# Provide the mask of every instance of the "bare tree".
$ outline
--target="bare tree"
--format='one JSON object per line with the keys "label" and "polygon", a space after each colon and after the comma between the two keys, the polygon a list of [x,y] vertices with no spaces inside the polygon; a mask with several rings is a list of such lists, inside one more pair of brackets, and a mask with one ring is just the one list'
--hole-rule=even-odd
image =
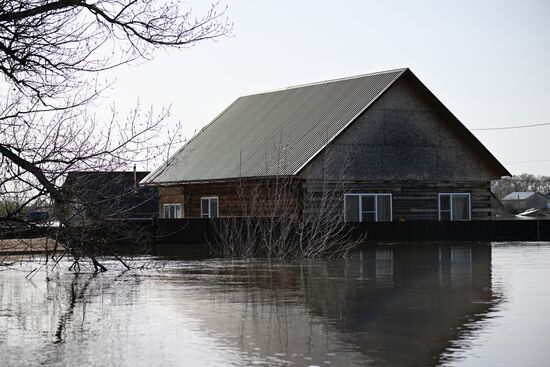
{"label": "bare tree", "polygon": [[227,33],[229,28],[214,5],[202,18],[196,18],[189,10],[185,10],[182,1],[143,0],[139,1],[97,0],[92,2],[84,0],[1,0],[0,5],[0,69],[13,88],[27,96],[35,96],[34,102],[54,106],[61,96],[73,98],[75,94],[88,81],[82,78],[82,72],[97,73],[124,63],[151,58],[156,49],[168,47],[189,47],[200,41],[216,38]]}
{"label": "bare tree", "polygon": [[146,149],[155,149],[154,156],[162,156],[171,144],[154,146],[152,142],[170,113],[166,109],[156,113],[142,110],[139,106],[125,119],[120,119],[114,110],[110,121],[99,120],[87,111],[108,84],[99,83],[101,72],[128,63],[139,63],[152,58],[158,49],[190,47],[199,42],[226,35],[231,28],[224,16],[224,11],[216,3],[201,17],[197,17],[179,1],[143,0],[139,1],[103,0],[0,0],[0,72],[4,79],[0,87],[0,197],[18,197],[17,204],[0,213],[0,235],[13,228],[28,225],[21,217],[31,205],[48,198],[61,225],[63,242],[59,245],[77,261],[82,256],[90,257],[97,269],[105,269],[95,260],[96,250],[78,249],[74,239],[79,236],[61,208],[71,204],[61,189],[61,185],[68,172],[74,170],[113,170],[153,155],[141,153]]}

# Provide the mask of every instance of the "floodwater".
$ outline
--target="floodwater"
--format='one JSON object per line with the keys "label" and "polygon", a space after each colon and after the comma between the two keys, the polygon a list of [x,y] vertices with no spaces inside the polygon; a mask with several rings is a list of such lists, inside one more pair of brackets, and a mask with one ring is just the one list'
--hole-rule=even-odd
{"label": "floodwater", "polygon": [[29,270],[37,266],[36,262],[19,262],[0,271],[0,366],[393,366],[550,366],[550,243],[448,244],[426,245],[371,245],[345,259],[283,262],[213,260],[191,261],[145,258],[133,259],[134,270],[126,271],[104,258],[111,271],[96,275],[84,267],[78,276],[68,272],[67,262],[56,271],[38,270],[31,280],[26,279]]}

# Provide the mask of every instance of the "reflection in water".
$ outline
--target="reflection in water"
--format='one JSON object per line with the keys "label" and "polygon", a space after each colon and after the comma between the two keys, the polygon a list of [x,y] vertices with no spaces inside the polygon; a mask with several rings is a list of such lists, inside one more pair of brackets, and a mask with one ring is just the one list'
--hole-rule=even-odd
{"label": "reflection in water", "polygon": [[188,261],[148,259],[149,269],[99,274],[58,274],[50,283],[36,277],[32,284],[25,280],[24,273],[13,271],[0,272],[0,355],[7,356],[7,365],[174,365],[363,365],[371,363],[380,366],[437,365],[454,359],[453,350],[468,347],[460,341],[468,338],[480,325],[479,321],[490,316],[501,299],[491,291],[491,246],[446,245],[389,245],[371,246],[342,260],[311,260],[299,262],[232,261],[220,260]]}
{"label": "reflection in water", "polygon": [[[440,246],[388,247],[368,252],[361,257],[353,257],[342,267],[329,262],[323,267],[312,267],[312,273],[307,277],[306,296],[309,306],[318,314],[329,319],[347,335],[351,344],[375,361],[377,365],[430,365],[440,363],[440,355],[455,341],[476,328],[476,321],[484,317],[498,301],[491,291],[491,250],[489,246],[454,246]],[[362,273],[355,274],[356,269],[362,269]],[[354,262],[360,262],[363,266],[355,266]]]}

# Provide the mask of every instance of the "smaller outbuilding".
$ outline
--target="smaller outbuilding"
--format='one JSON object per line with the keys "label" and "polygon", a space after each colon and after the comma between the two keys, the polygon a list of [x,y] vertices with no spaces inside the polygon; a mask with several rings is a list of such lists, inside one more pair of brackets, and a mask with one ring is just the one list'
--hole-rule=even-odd
{"label": "smaller outbuilding", "polygon": [[513,192],[507,195],[501,199],[502,202],[507,208],[515,210],[524,210],[533,208],[536,209],[546,209],[550,208],[550,199],[547,197],[537,192],[529,191],[527,192]]}
{"label": "smaller outbuilding", "polygon": [[137,183],[150,172],[128,171],[119,172],[76,171],[68,173],[61,190],[69,202],[64,213],[74,222],[91,220],[128,219],[149,219],[158,217],[158,189],[154,187],[139,187]]}

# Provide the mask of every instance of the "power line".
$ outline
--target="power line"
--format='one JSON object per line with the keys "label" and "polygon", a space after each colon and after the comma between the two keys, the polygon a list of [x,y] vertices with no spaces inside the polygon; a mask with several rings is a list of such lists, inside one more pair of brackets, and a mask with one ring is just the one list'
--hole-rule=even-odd
{"label": "power line", "polygon": [[550,123],[538,123],[540,124],[520,125],[503,127],[499,127],[481,128],[469,129],[472,131],[479,131],[498,130],[503,130],[514,129],[527,128],[543,126],[550,125]]}
{"label": "power line", "polygon": [[528,163],[545,162],[550,162],[550,159],[541,159],[539,160],[534,160],[520,161],[506,162],[503,163],[507,164],[519,164]]}

